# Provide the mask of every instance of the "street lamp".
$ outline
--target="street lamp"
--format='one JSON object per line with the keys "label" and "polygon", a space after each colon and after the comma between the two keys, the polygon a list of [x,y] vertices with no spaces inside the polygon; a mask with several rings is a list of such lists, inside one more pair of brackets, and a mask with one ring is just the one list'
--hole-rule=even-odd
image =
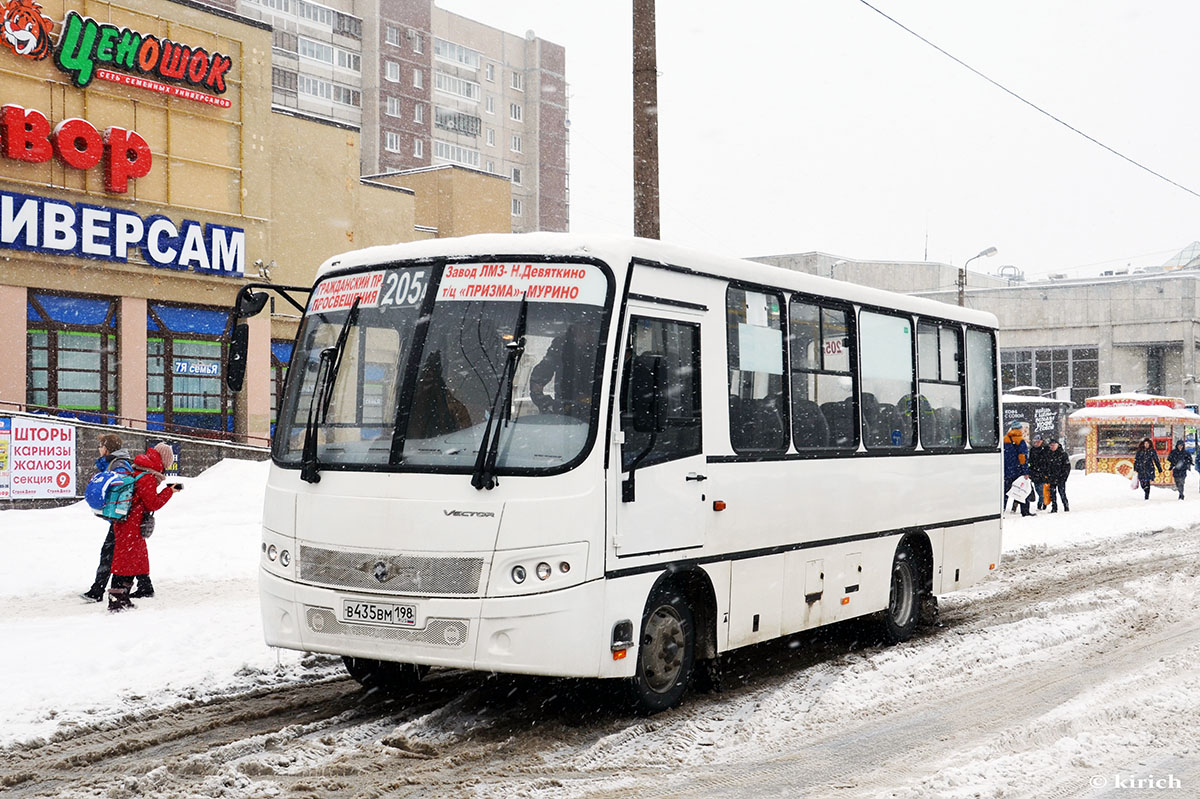
{"label": "street lamp", "polygon": [[989,257],[997,253],[997,248],[993,246],[985,249],[965,262],[958,276],[958,306],[964,306],[964,297],[966,285],[967,265],[974,260],[983,257]]}

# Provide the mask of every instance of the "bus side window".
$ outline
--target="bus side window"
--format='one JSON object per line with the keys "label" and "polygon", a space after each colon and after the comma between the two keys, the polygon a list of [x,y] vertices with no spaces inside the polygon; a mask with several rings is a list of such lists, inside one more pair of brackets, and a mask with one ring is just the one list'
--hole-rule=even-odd
{"label": "bus side window", "polygon": [[627,471],[650,443],[652,434],[634,431],[632,424],[631,407],[630,367],[637,357],[648,354],[664,356],[666,365],[666,429],[655,436],[653,448],[638,464],[638,469],[698,454],[701,450],[700,361],[699,325],[669,320],[631,317],[629,341],[624,356],[624,366],[620,400],[621,426],[624,436],[622,451],[622,468]]}
{"label": "bus side window", "polygon": [[863,436],[867,450],[907,449],[912,447],[915,417],[911,409],[915,373],[912,350],[913,336],[911,319],[905,316],[862,311],[859,318],[861,401]]}
{"label": "bus side window", "polygon": [[783,453],[788,447],[788,411],[784,386],[784,355],[781,301],[777,294],[752,291],[731,286],[727,291],[727,327],[729,383],[729,420],[731,445],[736,453]]}

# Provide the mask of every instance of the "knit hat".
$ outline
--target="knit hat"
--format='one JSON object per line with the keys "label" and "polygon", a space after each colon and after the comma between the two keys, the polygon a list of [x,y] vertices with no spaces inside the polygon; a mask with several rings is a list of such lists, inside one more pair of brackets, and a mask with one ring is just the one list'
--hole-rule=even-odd
{"label": "knit hat", "polygon": [[155,445],[152,449],[158,453],[162,461],[162,468],[164,473],[170,469],[174,462],[174,455],[172,447],[168,444],[164,442]]}

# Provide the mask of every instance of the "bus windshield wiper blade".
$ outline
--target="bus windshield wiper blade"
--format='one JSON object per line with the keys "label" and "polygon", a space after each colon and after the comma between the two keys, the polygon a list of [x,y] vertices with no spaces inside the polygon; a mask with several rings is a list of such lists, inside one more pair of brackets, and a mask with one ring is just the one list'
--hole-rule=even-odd
{"label": "bus windshield wiper blade", "polygon": [[340,331],[334,346],[322,350],[306,423],[301,465],[301,479],[310,483],[320,482],[319,465],[317,450],[317,425],[325,422],[349,332],[349,329],[356,323],[361,296],[354,302]]}
{"label": "bus windshield wiper blade", "polygon": [[506,345],[507,356],[491,411],[486,424],[473,471],[471,484],[478,490],[494,488],[497,483],[495,471],[502,425],[498,417],[502,412],[504,424],[508,422],[511,412],[511,399],[517,364],[524,350],[528,305],[526,293],[522,298],[512,338]]}

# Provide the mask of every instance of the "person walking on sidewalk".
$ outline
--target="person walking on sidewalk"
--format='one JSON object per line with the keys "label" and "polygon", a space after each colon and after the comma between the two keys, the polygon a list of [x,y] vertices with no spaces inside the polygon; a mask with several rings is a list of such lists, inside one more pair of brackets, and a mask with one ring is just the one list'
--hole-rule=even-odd
{"label": "person walking on sidewalk", "polygon": [[1182,439],[1177,441],[1176,446],[1168,456],[1168,461],[1180,500],[1184,500],[1184,488],[1187,475],[1193,464],[1193,456],[1185,449],[1185,443]]}
{"label": "person walking on sidewalk", "polygon": [[1071,469],[1070,459],[1065,450],[1059,444],[1057,440],[1052,438],[1049,442],[1047,455],[1048,491],[1050,502],[1051,513],[1056,513],[1058,509],[1058,499],[1061,498],[1064,512],[1070,512],[1065,488],[1065,484],[1070,475]]}
{"label": "person walking on sidewalk", "polygon": [[[97,472],[114,471],[126,474],[132,474],[132,456],[122,445],[120,437],[113,433],[107,433],[100,436],[98,444],[99,456],[95,463]],[[113,524],[109,522],[107,534],[102,544],[99,562],[92,586],[80,595],[87,601],[98,602],[103,600],[109,580],[113,558],[114,538]]]}
{"label": "person walking on sidewalk", "polygon": [[1037,495],[1036,506],[1038,510],[1042,510],[1050,504],[1049,487],[1050,481],[1047,464],[1047,458],[1049,451],[1040,433],[1033,433],[1032,444],[1028,453],[1029,475],[1033,484],[1033,488]]}
{"label": "person walking on sidewalk", "polygon": [[1139,444],[1134,461],[1134,471],[1137,473],[1140,485],[1144,492],[1145,501],[1149,499],[1150,487],[1157,474],[1164,470],[1150,438],[1144,438]]}
{"label": "person walking on sidewalk", "polygon": [[164,472],[173,464],[173,452],[169,444],[161,443],[134,458],[136,481],[133,499],[127,516],[114,524],[115,541],[112,570],[112,587],[109,592],[109,610],[115,612],[135,607],[131,601],[130,589],[135,578],[149,573],[148,551],[141,524],[149,511],[153,512],[164,506],[178,489],[177,485],[169,485],[165,491],[159,491],[159,485],[165,478]]}
{"label": "person walking on sidewalk", "polygon": [[[1018,477],[1029,475],[1029,467],[1027,462],[1028,448],[1023,439],[1022,428],[1018,425],[1009,430],[1004,437],[1003,451],[1004,467],[1004,506],[1009,502],[1008,492]],[[1013,510],[1020,509],[1022,516],[1030,516],[1029,502],[1027,498],[1024,502],[1013,501]]]}

